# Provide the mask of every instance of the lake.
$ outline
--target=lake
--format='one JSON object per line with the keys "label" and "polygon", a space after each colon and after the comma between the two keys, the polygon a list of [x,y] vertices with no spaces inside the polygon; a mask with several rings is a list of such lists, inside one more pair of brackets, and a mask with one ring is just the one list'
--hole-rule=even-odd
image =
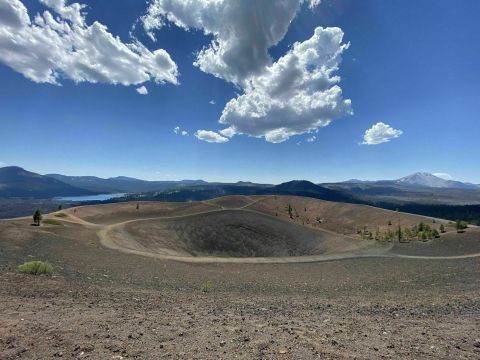
{"label": "lake", "polygon": [[54,200],[59,201],[85,202],[88,201],[102,201],[109,200],[115,198],[122,197],[126,195],[126,193],[115,193],[113,194],[100,194],[96,195],[78,196],[55,197]]}

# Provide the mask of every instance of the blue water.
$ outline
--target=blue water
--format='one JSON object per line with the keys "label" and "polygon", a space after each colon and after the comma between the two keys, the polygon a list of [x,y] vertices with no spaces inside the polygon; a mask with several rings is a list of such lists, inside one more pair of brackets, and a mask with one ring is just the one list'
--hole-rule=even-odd
{"label": "blue water", "polygon": [[103,201],[115,198],[122,197],[126,195],[125,193],[116,193],[114,194],[100,194],[96,195],[80,196],[74,196],[58,197],[54,198],[54,200],[61,201],[72,201],[76,202],[76,201],[80,202],[91,201]]}

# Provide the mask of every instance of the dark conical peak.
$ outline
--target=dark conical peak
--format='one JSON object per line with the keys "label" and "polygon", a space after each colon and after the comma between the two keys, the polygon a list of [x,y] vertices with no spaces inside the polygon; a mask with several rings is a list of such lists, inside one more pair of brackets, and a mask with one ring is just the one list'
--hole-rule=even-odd
{"label": "dark conical peak", "polygon": [[305,190],[314,188],[318,188],[319,186],[309,181],[305,180],[294,180],[287,182],[278,185],[274,188],[288,190],[292,189],[301,190]]}

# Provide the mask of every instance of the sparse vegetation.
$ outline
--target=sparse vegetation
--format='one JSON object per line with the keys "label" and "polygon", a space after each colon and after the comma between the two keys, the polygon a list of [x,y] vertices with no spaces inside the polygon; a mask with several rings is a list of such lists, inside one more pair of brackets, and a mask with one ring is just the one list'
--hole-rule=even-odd
{"label": "sparse vegetation", "polygon": [[[445,227],[442,223],[438,229],[430,226],[422,222],[411,227],[403,227],[399,224],[396,230],[388,229],[382,232],[378,226],[374,233],[368,229],[367,225],[356,226],[356,233],[363,239],[374,239],[380,241],[388,241],[390,242],[395,240],[399,242],[408,242],[412,240],[427,241],[435,238],[439,238],[441,233],[445,233]],[[389,221],[389,226],[391,226],[391,221]]]}
{"label": "sparse vegetation", "polygon": [[42,219],[42,215],[40,210],[38,209],[34,212],[33,216],[33,220],[35,224],[35,225],[40,226],[40,223]]}
{"label": "sparse vegetation", "polygon": [[52,275],[53,271],[53,268],[51,264],[45,261],[28,261],[30,262],[26,262],[18,267],[18,271],[22,273],[34,275]]}
{"label": "sparse vegetation", "polygon": [[60,226],[63,224],[59,221],[54,219],[44,219],[46,220],[42,220],[42,223],[49,225],[53,225]]}
{"label": "sparse vegetation", "polygon": [[290,203],[289,202],[286,208],[286,209],[288,213],[290,218],[293,219],[293,209]]}
{"label": "sparse vegetation", "polygon": [[[475,300],[479,290],[475,256],[480,250],[480,229],[471,226],[464,234],[456,234],[455,224],[439,219],[434,224],[431,218],[397,214],[373,208],[301,198],[286,197],[276,204],[271,197],[250,197],[252,205],[244,208],[240,198],[221,198],[222,209],[200,201],[174,206],[169,203],[142,203],[142,213],[134,211],[138,202],[88,206],[77,209],[78,219],[70,208],[54,214],[38,205],[44,214],[43,222],[57,219],[65,227],[30,226],[31,218],[0,222],[0,235],[7,242],[0,252],[0,262],[3,268],[1,297],[6,339],[5,349],[26,358],[108,358],[139,354],[146,358],[154,358],[160,353],[187,358],[221,356],[232,357],[240,350],[245,358],[265,357],[306,358],[317,356],[374,358],[383,354],[394,357],[475,357],[477,334],[472,330],[479,305]],[[131,255],[101,245],[126,245],[138,254]],[[18,265],[31,260],[48,260],[51,266],[27,264]],[[442,228],[448,232],[436,242]],[[288,218],[288,202],[294,219]],[[179,261],[172,261],[172,256],[180,256]],[[295,208],[301,216],[295,219]],[[460,349],[447,344],[460,344]]]}
{"label": "sparse vegetation", "polygon": [[60,212],[62,213],[58,213],[54,214],[55,217],[64,218],[68,216],[66,213]]}
{"label": "sparse vegetation", "polygon": [[465,221],[457,220],[455,225],[457,232],[458,233],[462,233],[468,228],[468,224]]}
{"label": "sparse vegetation", "polygon": [[211,288],[211,282],[209,280],[205,280],[204,282],[203,280],[201,287],[201,291],[205,293],[209,292]]}

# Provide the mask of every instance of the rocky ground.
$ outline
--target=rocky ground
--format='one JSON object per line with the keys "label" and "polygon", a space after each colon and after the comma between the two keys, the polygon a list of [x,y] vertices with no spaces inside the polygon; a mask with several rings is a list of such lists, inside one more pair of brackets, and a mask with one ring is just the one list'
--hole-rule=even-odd
{"label": "rocky ground", "polygon": [[[363,258],[313,263],[259,264],[221,263],[186,263],[129,254],[103,247],[97,235],[98,227],[66,222],[61,226],[31,227],[28,219],[0,222],[0,359],[256,359],[480,359],[480,257],[451,259]],[[32,259],[47,260],[54,266],[54,276],[21,275],[16,269],[19,264]],[[469,236],[462,244],[462,253],[477,251],[479,238],[474,230],[463,234]],[[458,237],[444,237],[438,245],[441,255],[452,250],[451,241],[458,241]],[[403,244],[397,250],[407,253],[416,244]],[[201,289],[206,280],[211,285],[206,293]]]}
{"label": "rocky ground", "polygon": [[[411,282],[392,275],[391,280],[400,281],[398,287],[356,283],[359,277],[354,274],[335,283],[334,279],[299,283],[281,275],[289,269],[280,270],[278,282],[270,287],[261,279],[242,288],[240,279],[212,280],[209,292],[201,292],[201,281],[176,279],[172,282],[142,285],[132,278],[130,285],[101,275],[104,279],[81,276],[77,278],[34,276],[5,271],[0,277],[0,359],[82,358],[87,359],[148,359],[161,358],[184,359],[314,359],[378,359],[382,358],[441,359],[480,359],[480,300],[478,288],[478,261],[463,260],[461,265],[454,265],[450,282],[443,282],[445,277],[430,273],[421,274]],[[358,271],[362,271],[362,262],[369,260],[357,261]],[[458,279],[463,268],[464,281]],[[328,277],[335,278],[335,273],[326,273]]]}

